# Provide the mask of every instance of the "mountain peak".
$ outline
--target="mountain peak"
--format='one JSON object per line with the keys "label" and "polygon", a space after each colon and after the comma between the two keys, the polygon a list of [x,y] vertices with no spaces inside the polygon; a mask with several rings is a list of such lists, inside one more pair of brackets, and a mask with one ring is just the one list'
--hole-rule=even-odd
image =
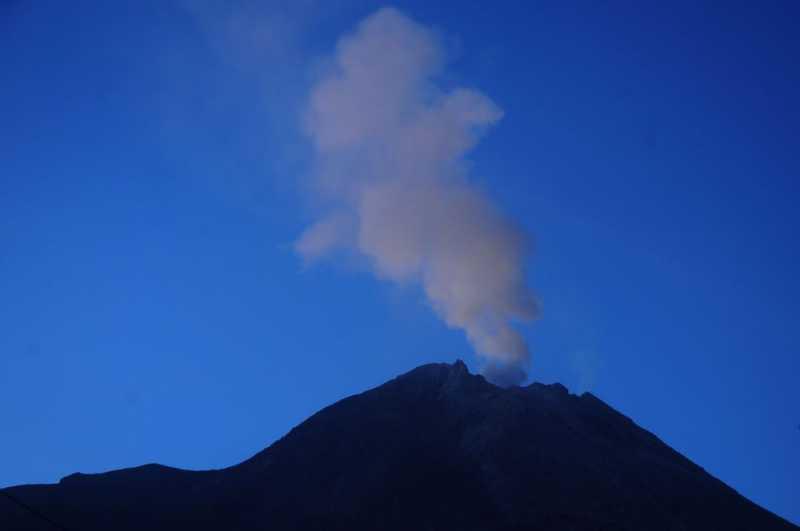
{"label": "mountain peak", "polygon": [[[200,531],[216,529],[373,530],[440,529],[516,531],[613,529],[686,530],[727,529],[790,530],[796,527],[751,503],[592,394],[572,395],[563,385],[534,383],[524,387],[497,387],[480,375],[471,374],[463,362],[422,365],[378,387],[344,399],[316,413],[266,449],[238,465],[217,471],[190,472],[153,465],[102,474],[71,476],[60,484],[11,488],[9,494],[69,528],[97,531],[113,527],[118,530],[191,528]],[[12,523],[7,529],[39,529],[29,513],[0,505],[0,521]]]}
{"label": "mountain peak", "polygon": [[521,397],[526,393],[535,397],[537,393],[564,397],[573,396],[563,384],[559,383],[546,384],[538,382],[533,382],[524,387],[498,385],[488,380],[484,375],[471,373],[464,361],[458,359],[452,363],[432,363],[419,366],[399,376],[386,384],[394,382],[401,382],[410,386],[426,386],[431,389],[443,390],[453,392],[457,390],[482,394],[512,393],[511,395]]}

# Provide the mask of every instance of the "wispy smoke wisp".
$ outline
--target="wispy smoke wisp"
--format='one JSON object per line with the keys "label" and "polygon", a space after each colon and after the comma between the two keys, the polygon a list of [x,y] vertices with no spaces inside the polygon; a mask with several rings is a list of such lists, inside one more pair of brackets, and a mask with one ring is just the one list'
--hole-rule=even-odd
{"label": "wispy smoke wisp", "polygon": [[530,358],[526,342],[513,325],[536,317],[536,302],[524,282],[525,235],[505,218],[482,192],[467,181],[465,157],[487,127],[501,119],[502,111],[481,92],[467,88],[443,89],[435,83],[444,66],[442,49],[434,33],[393,9],[382,9],[363,21],[354,33],[338,42],[332,70],[312,88],[305,113],[305,128],[315,150],[315,190],[330,208],[300,236],[295,248],[306,261],[313,261],[338,248],[351,249],[367,257],[378,276],[396,282],[419,282],[436,313],[450,326],[464,330],[475,350],[489,361],[487,375],[504,384],[524,381]]}

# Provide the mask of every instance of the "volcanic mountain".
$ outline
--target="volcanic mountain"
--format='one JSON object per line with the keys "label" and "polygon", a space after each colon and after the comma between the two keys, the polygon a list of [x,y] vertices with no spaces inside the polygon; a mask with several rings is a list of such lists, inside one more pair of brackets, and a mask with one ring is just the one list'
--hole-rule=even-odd
{"label": "volcanic mountain", "polygon": [[7,531],[68,529],[72,531],[141,530],[370,530],[508,531],[535,530],[787,530],[799,528],[758,507],[591,394],[574,395],[558,384],[500,388],[469,372],[463,363],[424,365],[374,389],[344,399],[316,413],[266,449],[238,465],[214,471],[186,471],[154,464],[99,474],[73,474],[52,485],[27,485],[0,490],[0,528]]}

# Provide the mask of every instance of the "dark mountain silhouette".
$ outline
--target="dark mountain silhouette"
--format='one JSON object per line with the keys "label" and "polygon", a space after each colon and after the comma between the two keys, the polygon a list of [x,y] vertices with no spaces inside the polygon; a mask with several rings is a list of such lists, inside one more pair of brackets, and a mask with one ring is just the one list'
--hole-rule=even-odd
{"label": "dark mountain silhouette", "polygon": [[0,525],[3,530],[53,530],[44,517],[70,531],[119,530],[419,530],[485,531],[540,530],[786,530],[799,528],[750,502],[588,392],[577,397],[558,384],[502,389],[469,372],[463,363],[424,365],[375,389],[345,399],[318,412],[268,448],[244,462],[220,471],[191,472],[153,464],[100,474],[72,474],[54,485],[17,486],[0,491]]}

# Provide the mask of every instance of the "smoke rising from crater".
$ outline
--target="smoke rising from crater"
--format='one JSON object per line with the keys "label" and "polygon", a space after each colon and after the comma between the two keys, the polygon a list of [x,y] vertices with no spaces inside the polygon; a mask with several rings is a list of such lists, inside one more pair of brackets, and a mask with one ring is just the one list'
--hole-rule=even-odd
{"label": "smoke rising from crater", "polygon": [[354,251],[367,258],[376,276],[395,282],[420,284],[433,309],[450,327],[462,329],[478,354],[488,360],[487,375],[500,383],[520,383],[529,367],[529,349],[514,323],[529,321],[536,316],[536,303],[524,280],[524,262],[527,252],[525,235],[499,212],[486,196],[467,180],[465,157],[487,128],[502,118],[502,110],[483,94],[471,88],[444,89],[436,83],[444,67],[443,50],[434,33],[393,9],[385,8],[370,16],[338,43],[330,71],[313,86],[305,111],[304,126],[314,148],[314,190],[326,210],[296,241],[296,251],[310,263],[339,248]]}

